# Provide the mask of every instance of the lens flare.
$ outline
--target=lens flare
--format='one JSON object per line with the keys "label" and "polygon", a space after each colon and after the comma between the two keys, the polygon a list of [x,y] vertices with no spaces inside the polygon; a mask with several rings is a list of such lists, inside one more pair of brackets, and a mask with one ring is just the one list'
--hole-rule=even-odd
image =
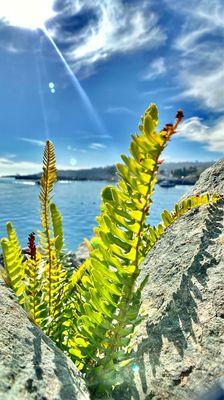
{"label": "lens flare", "polygon": [[40,28],[44,25],[46,21],[53,17],[55,14],[53,7],[56,0],[1,0],[0,3],[1,17],[8,23],[13,26],[17,26],[22,28],[35,29]]}
{"label": "lens flare", "polygon": [[65,67],[69,76],[70,76],[73,85],[78,92],[87,110],[88,111],[100,132],[101,133],[105,133],[105,129],[91,102],[87,94],[84,90],[76,76],[68,64],[58,47],[46,28],[44,25],[42,28],[41,28],[45,35],[51,43],[61,60]]}
{"label": "lens flare", "polygon": [[[55,0],[0,0],[0,8],[1,16],[9,25],[34,30],[41,29],[42,31],[51,43],[66,69],[68,74],[70,77],[73,85],[79,94],[82,101],[95,124],[100,133],[105,133],[105,129],[87,94],[81,85],[79,81],[62,54],[55,42],[49,33],[45,25],[48,20],[56,15],[56,14],[53,8]],[[55,94],[55,88],[50,86],[51,93]]]}

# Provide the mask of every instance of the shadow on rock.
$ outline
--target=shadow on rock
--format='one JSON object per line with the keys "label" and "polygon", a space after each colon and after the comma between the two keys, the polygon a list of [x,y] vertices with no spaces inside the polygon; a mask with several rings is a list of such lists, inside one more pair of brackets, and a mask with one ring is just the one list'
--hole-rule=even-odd
{"label": "shadow on rock", "polygon": [[[215,242],[222,232],[223,226],[220,222],[223,217],[224,211],[222,207],[223,204],[208,206],[208,215],[205,221],[198,250],[191,264],[187,270],[182,276],[179,288],[173,294],[172,299],[167,305],[161,316],[158,316],[155,321],[149,319],[146,324],[147,337],[142,339],[138,346],[136,354],[136,363],[139,369],[138,372],[141,384],[141,389],[145,394],[143,397],[139,395],[139,391],[134,383],[134,374],[132,370],[126,371],[127,375],[127,383],[114,393],[116,398],[128,399],[132,398],[138,400],[142,398],[149,400],[154,398],[154,394],[147,385],[147,375],[145,365],[145,355],[147,355],[148,362],[152,371],[153,376],[155,376],[157,367],[160,365],[160,359],[164,338],[170,343],[174,345],[180,357],[184,358],[184,353],[188,346],[188,339],[189,335],[195,342],[196,340],[193,328],[193,323],[197,324],[199,323],[196,300],[202,301],[202,294],[194,282],[196,279],[205,289],[207,286],[208,275],[207,270],[214,267],[220,262],[208,250]],[[190,375],[194,367],[189,367],[183,374]],[[178,380],[172,384],[179,384]]]}

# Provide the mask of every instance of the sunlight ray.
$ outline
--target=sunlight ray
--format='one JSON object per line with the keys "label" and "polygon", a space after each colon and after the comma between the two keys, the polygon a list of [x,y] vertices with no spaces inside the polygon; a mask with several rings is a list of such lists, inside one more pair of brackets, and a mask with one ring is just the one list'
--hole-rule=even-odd
{"label": "sunlight ray", "polygon": [[40,100],[42,115],[43,116],[44,128],[45,139],[47,140],[50,139],[49,128],[47,115],[44,98],[43,89],[42,84],[40,67],[38,57],[37,59],[37,55],[35,52],[36,64],[37,75],[38,91]]}
{"label": "sunlight ray", "polygon": [[56,52],[60,58],[62,62],[65,67],[67,72],[70,77],[73,84],[73,85],[78,92],[85,106],[92,118],[92,119],[95,123],[100,133],[105,133],[105,129],[102,122],[97,114],[97,113],[92,104],[87,94],[81,85],[78,79],[65,59],[60,50],[44,25],[43,27],[42,25],[41,29],[54,48]]}

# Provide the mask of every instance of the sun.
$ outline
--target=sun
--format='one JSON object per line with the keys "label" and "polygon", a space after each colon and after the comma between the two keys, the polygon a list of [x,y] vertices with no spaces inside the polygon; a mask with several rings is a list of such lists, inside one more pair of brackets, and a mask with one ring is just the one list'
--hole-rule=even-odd
{"label": "sun", "polygon": [[21,27],[21,28],[34,29],[42,28],[47,20],[53,17],[55,14],[53,7],[55,0],[0,0],[0,15],[9,25]]}

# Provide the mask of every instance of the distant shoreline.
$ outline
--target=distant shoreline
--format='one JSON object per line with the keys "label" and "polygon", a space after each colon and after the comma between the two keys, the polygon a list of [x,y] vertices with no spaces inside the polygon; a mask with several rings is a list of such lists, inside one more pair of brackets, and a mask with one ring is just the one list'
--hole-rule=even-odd
{"label": "distant shoreline", "polygon": [[[166,181],[167,180],[172,183],[178,185],[194,185],[198,179],[201,173],[213,163],[211,162],[199,162],[174,162],[166,163],[162,164],[159,170],[158,177],[158,182]],[[104,167],[94,167],[89,169],[69,170],[58,170],[57,174],[58,176],[58,181],[99,181],[116,182],[118,179],[116,172],[116,165]],[[2,178],[13,178],[16,180],[22,180],[33,181],[38,183],[40,181],[42,173],[31,174],[2,176]]]}
{"label": "distant shoreline", "polygon": [[[109,178],[80,178],[76,178],[58,177],[57,181],[60,182],[66,181],[69,182],[113,182],[117,183],[118,179],[117,177]],[[20,175],[22,176],[3,176],[0,178],[4,179],[11,178],[17,180],[34,182],[38,184],[40,183],[40,178],[39,176],[35,177],[31,176],[24,176]],[[181,179],[173,178],[169,178],[169,182],[170,182],[176,185],[194,185],[197,180],[198,179],[191,179],[185,178]],[[159,177],[158,179],[158,183],[160,183],[167,179],[163,178],[165,177]]]}

